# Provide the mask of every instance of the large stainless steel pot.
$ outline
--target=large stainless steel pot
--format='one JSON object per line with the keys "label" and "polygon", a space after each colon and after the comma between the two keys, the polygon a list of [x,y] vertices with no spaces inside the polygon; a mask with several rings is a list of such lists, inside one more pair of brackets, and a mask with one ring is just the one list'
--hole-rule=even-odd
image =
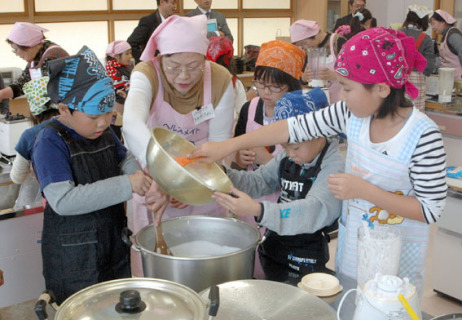
{"label": "large stainless steel pot", "polygon": [[[108,281],[93,285],[78,292],[66,299],[58,308],[53,320],[99,320],[118,319],[149,320],[153,319],[172,320],[203,320],[208,318],[208,313],[215,316],[218,306],[218,295],[214,292],[211,305],[209,298],[203,298],[186,286],[165,280],[144,278],[130,278]],[[35,310],[40,320],[49,318],[45,310],[50,297],[43,294],[36,304]]]}
{"label": "large stainless steel pot", "polygon": [[169,195],[183,203],[191,205],[203,205],[214,201],[211,197],[214,191],[229,193],[232,184],[230,180],[217,164],[208,164],[195,162],[184,167],[177,163],[174,158],[185,156],[194,150],[195,146],[181,136],[166,129],[160,128],[154,128],[152,131],[152,137],[148,145],[147,152],[147,166],[156,183],[162,187]]}
{"label": "large stainless steel pot", "polygon": [[254,268],[255,250],[260,240],[260,234],[257,228],[237,219],[200,216],[185,216],[163,220],[162,227],[166,242],[170,248],[178,245],[195,241],[205,241],[219,245],[240,248],[236,251],[227,254],[204,257],[187,257],[163,255],[154,251],[155,243],[155,228],[151,225],[144,228],[135,235],[134,249],[141,251],[144,275],[148,277],[166,279],[183,284],[198,292],[216,284],[235,280],[252,278]]}
{"label": "large stainless steel pot", "polygon": [[[305,291],[293,286],[286,284],[272,281],[260,280],[240,280],[224,283],[218,285],[220,294],[220,305],[215,319],[230,320],[259,320],[263,319],[284,320],[336,320],[336,314],[333,308],[319,298]],[[206,289],[199,294],[203,297],[208,297],[210,289]]]}

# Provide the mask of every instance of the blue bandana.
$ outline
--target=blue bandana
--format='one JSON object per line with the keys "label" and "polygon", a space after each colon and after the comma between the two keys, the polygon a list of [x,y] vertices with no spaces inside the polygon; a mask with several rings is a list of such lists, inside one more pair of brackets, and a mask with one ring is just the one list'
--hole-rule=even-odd
{"label": "blue bandana", "polygon": [[309,91],[305,92],[303,90],[299,90],[291,92],[284,94],[282,98],[277,101],[273,116],[273,119],[276,121],[281,120],[315,111],[328,106],[328,101],[326,95],[321,88],[317,87]]}
{"label": "blue bandana", "polygon": [[92,50],[85,46],[75,55],[50,61],[49,60],[48,65],[49,76],[48,93],[54,103],[64,103],[71,109],[94,115],[104,114],[113,110],[115,98],[112,79],[108,76],[104,67]]}

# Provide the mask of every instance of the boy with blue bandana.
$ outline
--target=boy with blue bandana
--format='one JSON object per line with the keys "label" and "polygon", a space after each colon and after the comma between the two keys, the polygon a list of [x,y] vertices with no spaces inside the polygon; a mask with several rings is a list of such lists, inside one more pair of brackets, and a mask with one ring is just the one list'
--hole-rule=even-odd
{"label": "boy with blue bandana", "polygon": [[43,272],[47,288],[55,294],[57,302],[61,303],[72,294],[86,287],[103,281],[131,277],[130,268],[129,249],[122,241],[122,230],[127,224],[123,202],[132,198],[132,193],[144,195],[151,185],[152,179],[144,173],[136,160],[121,143],[109,127],[112,117],[115,98],[112,81],[92,50],[84,46],[76,55],[48,62],[49,76],[48,93],[53,101],[59,105],[60,118],[51,120],[40,132],[34,146],[32,161],[43,194],[47,201],[44,213],[44,223],[42,237]]}
{"label": "boy with blue bandana", "polygon": [[[271,161],[254,171],[240,171],[226,168],[226,172],[234,184],[232,191],[238,197],[235,198],[223,193],[215,193],[214,197],[221,206],[240,216],[253,216],[260,225],[267,228],[266,239],[258,248],[260,261],[267,280],[291,282],[292,278],[296,280],[307,273],[325,271],[329,256],[326,236],[323,229],[335,223],[341,214],[341,201],[334,198],[327,185],[327,178],[330,174],[343,172],[344,163],[339,151],[337,141],[320,138],[295,144],[283,144],[284,151],[275,156]],[[321,89],[317,88],[307,93],[297,91],[286,94],[277,102],[273,116],[275,121],[310,112],[327,106],[327,100]],[[258,202],[252,199],[275,192],[280,189],[280,196],[277,203],[264,201]]]}

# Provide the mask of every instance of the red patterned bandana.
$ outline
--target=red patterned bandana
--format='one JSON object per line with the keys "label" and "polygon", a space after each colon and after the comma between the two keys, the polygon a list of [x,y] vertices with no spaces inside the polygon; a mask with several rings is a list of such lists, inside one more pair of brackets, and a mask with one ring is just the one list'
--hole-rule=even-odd
{"label": "red patterned bandana", "polygon": [[108,76],[112,78],[113,80],[113,84],[115,89],[124,89],[128,90],[129,88],[129,82],[124,81],[122,77],[122,75],[118,69],[118,68],[123,67],[125,66],[114,59],[111,59],[107,61],[106,66],[106,70],[108,74]]}
{"label": "red patterned bandana", "polygon": [[224,61],[229,67],[230,60],[233,56],[234,51],[232,41],[225,37],[219,36],[209,38],[210,43],[208,47],[206,57],[215,63],[220,56],[224,56]]}
{"label": "red patterned bandana", "polygon": [[426,68],[427,60],[416,50],[414,39],[407,36],[403,32],[381,27],[377,27],[359,33],[346,42],[338,56],[335,68],[336,72],[349,79],[364,84],[384,83],[393,88],[400,88],[404,86],[407,94],[413,99],[417,97],[418,93],[418,89],[411,83],[408,80],[410,72],[415,68],[421,72]]}

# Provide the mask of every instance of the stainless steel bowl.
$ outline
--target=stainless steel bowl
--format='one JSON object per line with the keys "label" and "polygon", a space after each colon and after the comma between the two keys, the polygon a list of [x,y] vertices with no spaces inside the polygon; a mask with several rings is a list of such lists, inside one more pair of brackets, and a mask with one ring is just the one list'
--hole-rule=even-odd
{"label": "stainless steel bowl", "polygon": [[169,195],[183,203],[190,205],[204,205],[213,202],[212,195],[214,191],[229,193],[232,184],[230,180],[217,164],[208,164],[195,162],[184,167],[177,163],[174,158],[185,156],[194,150],[195,146],[181,136],[166,129],[160,128],[154,128],[152,131],[152,137],[148,145],[147,152],[147,166],[153,178]]}

